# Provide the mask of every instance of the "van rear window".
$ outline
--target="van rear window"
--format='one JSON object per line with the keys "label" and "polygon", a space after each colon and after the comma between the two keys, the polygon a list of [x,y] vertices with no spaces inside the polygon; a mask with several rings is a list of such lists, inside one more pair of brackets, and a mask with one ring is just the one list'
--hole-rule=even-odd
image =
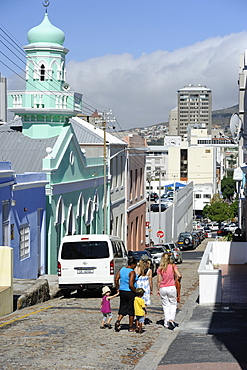
{"label": "van rear window", "polygon": [[109,252],[108,243],[103,241],[79,241],[77,242],[67,242],[63,244],[61,254],[61,258],[66,260],[75,259],[89,259],[108,258],[109,256]]}

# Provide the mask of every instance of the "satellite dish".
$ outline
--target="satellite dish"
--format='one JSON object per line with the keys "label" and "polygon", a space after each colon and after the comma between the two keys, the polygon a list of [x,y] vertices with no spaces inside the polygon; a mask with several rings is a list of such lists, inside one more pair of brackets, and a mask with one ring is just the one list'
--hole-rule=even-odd
{"label": "satellite dish", "polygon": [[62,89],[65,91],[69,91],[70,89],[70,85],[66,82],[65,81],[62,85]]}
{"label": "satellite dish", "polygon": [[236,113],[232,115],[230,121],[230,129],[233,140],[237,142],[239,141],[241,137],[242,127],[242,121],[237,113]]}

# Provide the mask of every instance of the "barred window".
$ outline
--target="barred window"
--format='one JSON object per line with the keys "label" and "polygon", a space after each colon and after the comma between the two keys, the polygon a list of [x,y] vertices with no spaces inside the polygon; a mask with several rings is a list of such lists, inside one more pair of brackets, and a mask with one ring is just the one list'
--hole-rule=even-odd
{"label": "barred window", "polygon": [[19,248],[20,256],[20,260],[30,257],[30,226],[28,225],[24,225],[20,227],[20,241]]}

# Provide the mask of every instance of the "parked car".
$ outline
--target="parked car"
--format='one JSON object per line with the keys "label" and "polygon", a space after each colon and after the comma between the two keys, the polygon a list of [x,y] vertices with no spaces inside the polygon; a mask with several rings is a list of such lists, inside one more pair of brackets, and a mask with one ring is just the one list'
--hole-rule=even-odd
{"label": "parked car", "polygon": [[212,238],[212,231],[210,227],[208,226],[204,226],[203,230],[204,232],[205,238]]}
{"label": "parked car", "polygon": [[155,245],[145,248],[145,250],[149,251],[154,259],[157,267],[159,266],[161,257],[166,250],[163,245]]}
{"label": "parked car", "polygon": [[232,232],[227,228],[223,227],[221,228],[217,231],[217,235],[220,236],[227,236],[228,234],[232,234]]}
{"label": "parked car", "polygon": [[115,277],[119,269],[127,264],[127,253],[123,241],[119,238],[115,236],[110,236],[102,234],[87,234],[85,235],[72,235],[66,236],[62,239],[58,255],[58,279],[59,287],[62,291],[65,297],[69,297],[71,292],[76,289],[80,290],[84,288],[91,289],[102,287],[106,285],[110,287],[115,287]]}
{"label": "parked car", "polygon": [[170,249],[172,250],[173,258],[175,263],[180,263],[184,262],[182,260],[182,252],[178,246],[174,243],[169,243]]}
{"label": "parked car", "polygon": [[175,259],[172,248],[171,247],[169,243],[164,243],[163,246],[165,250],[165,252],[169,253],[171,257],[172,262],[174,263],[176,262]]}
{"label": "parked car", "polygon": [[159,199],[159,197],[157,193],[153,192],[152,192],[148,195],[147,199],[148,197],[148,200],[153,201],[157,201],[155,200]]}
{"label": "parked car", "polygon": [[170,198],[161,196],[160,201],[161,199],[162,204],[164,204],[168,207],[172,205],[173,204],[173,200]]}
{"label": "parked car", "polygon": [[182,232],[184,233],[180,233],[178,237],[177,245],[181,250],[188,249],[195,249],[196,247],[196,243],[194,239],[193,238],[192,234],[189,232]]}
{"label": "parked car", "polygon": [[140,259],[146,259],[150,260],[151,264],[150,268],[152,269],[152,273],[154,276],[157,270],[156,262],[152,255],[151,254],[148,250],[145,250],[141,251],[128,251],[128,256],[133,256],[139,263]]}
{"label": "parked car", "polygon": [[150,205],[150,211],[153,212],[160,212],[158,211],[164,212],[167,208],[167,206],[165,204],[161,203],[162,204],[154,203]]}
{"label": "parked car", "polygon": [[216,222],[212,222],[214,223],[210,223],[207,225],[211,230],[212,231],[217,231],[219,228],[219,224]]}
{"label": "parked car", "polygon": [[199,246],[200,242],[200,238],[198,233],[197,232],[193,232],[191,233],[192,235],[193,240],[194,239],[196,246],[196,247]]}
{"label": "parked car", "polygon": [[236,228],[237,228],[237,224],[233,222],[230,223],[225,225],[224,228],[226,230],[232,233],[234,233]]}
{"label": "parked car", "polygon": [[205,238],[212,237],[212,232],[210,227],[206,226],[204,228],[204,232]]}

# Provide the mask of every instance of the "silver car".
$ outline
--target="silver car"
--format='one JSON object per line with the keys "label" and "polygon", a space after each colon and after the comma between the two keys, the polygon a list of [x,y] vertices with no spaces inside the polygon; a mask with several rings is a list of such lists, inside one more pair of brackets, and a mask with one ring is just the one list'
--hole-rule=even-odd
{"label": "silver car", "polygon": [[155,245],[145,248],[145,250],[149,251],[156,263],[157,268],[160,264],[160,261],[161,257],[166,251],[166,249],[161,245]]}
{"label": "silver car", "polygon": [[176,263],[180,263],[184,262],[182,260],[182,252],[179,248],[175,243],[169,243],[170,248],[172,252],[174,262]]}

